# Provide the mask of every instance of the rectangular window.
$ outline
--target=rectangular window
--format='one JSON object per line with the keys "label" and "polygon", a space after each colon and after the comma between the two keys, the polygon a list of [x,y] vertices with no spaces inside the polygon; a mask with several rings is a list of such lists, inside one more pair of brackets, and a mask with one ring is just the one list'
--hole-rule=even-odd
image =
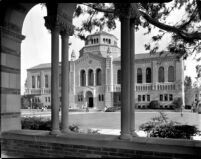
{"label": "rectangular window", "polygon": [[48,75],[45,75],[45,88],[48,88]]}
{"label": "rectangular window", "polygon": [[35,76],[32,76],[32,88],[35,88]]}
{"label": "rectangular window", "polygon": [[138,100],[140,103],[141,99],[141,95],[138,95]]}
{"label": "rectangular window", "polygon": [[46,103],[48,100],[46,96],[45,99]]}
{"label": "rectangular window", "polygon": [[173,101],[173,95],[171,94],[169,94],[169,101]]}
{"label": "rectangular window", "polygon": [[164,96],[164,100],[167,101],[168,101],[168,94],[165,94]]}
{"label": "rectangular window", "polygon": [[48,97],[50,103],[51,100],[50,97]]}
{"label": "rectangular window", "polygon": [[102,95],[102,101],[104,101],[104,95]]}
{"label": "rectangular window", "polygon": [[143,101],[145,101],[145,95],[143,95],[142,99],[143,97]]}
{"label": "rectangular window", "polygon": [[147,95],[147,101],[150,101],[150,95]]}
{"label": "rectangular window", "polygon": [[163,101],[163,95],[161,93],[160,97],[160,101]]}

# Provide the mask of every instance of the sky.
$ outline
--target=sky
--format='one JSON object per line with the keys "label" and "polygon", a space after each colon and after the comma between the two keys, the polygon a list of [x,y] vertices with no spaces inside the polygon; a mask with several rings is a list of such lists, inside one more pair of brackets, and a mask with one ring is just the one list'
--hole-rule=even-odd
{"label": "sky", "polygon": [[[26,38],[22,41],[21,50],[21,94],[24,94],[24,89],[25,89],[24,85],[26,80],[27,74],[27,69],[42,63],[51,63],[51,35],[44,25],[44,18],[47,14],[46,7],[42,7],[41,5],[36,5],[30,10],[26,16],[23,24],[22,33]],[[135,50],[136,54],[139,53],[147,53],[144,48],[144,44],[150,41],[151,37],[154,33],[149,35],[144,36],[145,30],[141,29],[135,33]],[[69,40],[72,44],[69,49],[69,58],[72,51],[75,51],[77,58],[79,55],[79,51],[84,45],[84,41],[82,41],[78,38],[74,36],[70,36]],[[195,72],[196,61],[191,57],[185,61],[186,67],[184,74],[192,77],[192,80],[195,81],[196,71]],[[106,29],[105,31],[109,32],[111,34],[115,35],[118,39],[118,45],[120,48],[120,22],[117,22],[117,26],[115,30],[110,31]],[[164,39],[166,40],[162,40],[160,44],[160,49],[164,49],[168,42],[169,38],[168,37]],[[81,24],[81,19],[73,19],[73,24],[77,26]],[[175,15],[173,20],[177,20],[176,18],[180,17]],[[60,62],[61,60],[61,48],[60,50]],[[81,17],[82,20],[85,17]],[[61,45],[61,40],[60,43]]]}

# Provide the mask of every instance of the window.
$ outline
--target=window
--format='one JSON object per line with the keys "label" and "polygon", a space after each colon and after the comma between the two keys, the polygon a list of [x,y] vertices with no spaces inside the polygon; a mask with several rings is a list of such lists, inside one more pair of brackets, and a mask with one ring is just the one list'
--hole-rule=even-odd
{"label": "window", "polygon": [[99,101],[101,101],[101,95],[99,93]]}
{"label": "window", "polygon": [[46,103],[48,100],[48,98],[46,96],[45,99]]}
{"label": "window", "polygon": [[142,96],[143,100],[144,102],[145,100],[145,95]]}
{"label": "window", "polygon": [[102,101],[104,101],[104,95],[102,93]]}
{"label": "window", "polygon": [[169,101],[173,101],[173,95],[171,94],[169,94]]}
{"label": "window", "polygon": [[41,82],[39,74],[37,77],[37,88],[41,88]]}
{"label": "window", "polygon": [[137,70],[137,83],[142,83],[142,70],[143,69],[139,68]]}
{"label": "window", "polygon": [[94,84],[94,74],[92,69],[91,68],[88,72],[88,84],[89,86],[93,86]]}
{"label": "window", "polygon": [[49,102],[52,100],[50,99],[52,98],[48,97]]}
{"label": "window", "polygon": [[110,45],[111,41],[109,38],[109,43]]}
{"label": "window", "polygon": [[164,96],[164,100],[167,101],[168,101],[168,94],[165,94]]}
{"label": "window", "polygon": [[32,76],[32,88],[35,88],[35,76]]}
{"label": "window", "polygon": [[160,95],[160,101],[163,101],[163,95]]}
{"label": "window", "polygon": [[102,72],[101,69],[97,69],[96,72],[96,85],[101,85],[102,83],[101,84],[102,79],[102,75],[101,77]]}
{"label": "window", "polygon": [[169,66],[168,71],[168,82],[174,82],[174,77],[175,79],[174,74],[174,67],[173,66]]}
{"label": "window", "polygon": [[147,101],[150,101],[150,95],[147,95]]}
{"label": "window", "polygon": [[117,73],[117,84],[121,84],[121,70],[118,70]]}
{"label": "window", "polygon": [[45,88],[48,88],[48,75],[45,75]]}
{"label": "window", "polygon": [[160,67],[158,71],[158,82],[164,82],[164,67]]}
{"label": "window", "polygon": [[85,86],[86,84],[86,75],[85,70],[81,70],[80,75],[80,86]]}
{"label": "window", "polygon": [[138,95],[138,100],[140,103],[141,99],[141,95]]}
{"label": "window", "polygon": [[146,83],[151,83],[151,79],[152,77],[151,72],[151,68],[147,68],[146,71]]}

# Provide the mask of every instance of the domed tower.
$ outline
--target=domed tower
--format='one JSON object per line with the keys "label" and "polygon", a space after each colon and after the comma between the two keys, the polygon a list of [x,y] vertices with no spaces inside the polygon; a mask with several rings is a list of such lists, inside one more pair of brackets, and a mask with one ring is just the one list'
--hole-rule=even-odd
{"label": "domed tower", "polygon": [[110,47],[111,55],[114,59],[115,58],[120,56],[120,49],[117,45],[117,40],[116,36],[115,36],[104,31],[98,31],[93,34],[87,36],[85,43],[85,45],[80,51],[80,56],[82,56],[87,53],[92,53],[92,54],[101,56],[105,58],[107,57],[108,47],[108,46]]}

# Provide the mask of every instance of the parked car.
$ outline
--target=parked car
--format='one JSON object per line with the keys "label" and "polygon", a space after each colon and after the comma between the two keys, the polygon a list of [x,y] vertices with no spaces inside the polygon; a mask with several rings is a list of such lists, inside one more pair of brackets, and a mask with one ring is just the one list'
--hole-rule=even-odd
{"label": "parked car", "polygon": [[197,107],[198,111],[198,114],[201,114],[201,101],[198,105],[198,109]]}
{"label": "parked car", "polygon": [[190,105],[185,105],[185,109],[191,109],[192,106]]}

